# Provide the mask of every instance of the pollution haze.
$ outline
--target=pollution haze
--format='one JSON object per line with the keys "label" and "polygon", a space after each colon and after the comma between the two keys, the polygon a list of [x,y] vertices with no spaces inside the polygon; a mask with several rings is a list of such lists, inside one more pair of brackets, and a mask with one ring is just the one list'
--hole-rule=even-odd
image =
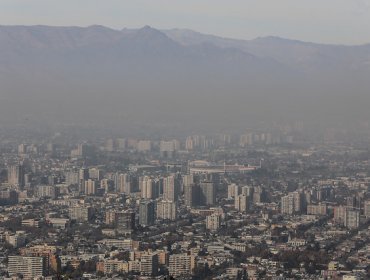
{"label": "pollution haze", "polygon": [[333,124],[353,125],[359,122],[370,121],[368,106],[370,102],[370,44],[349,46],[312,43],[275,37],[261,37],[251,40],[243,40],[224,38],[183,29],[158,29],[147,26],[137,29],[125,29],[119,30],[97,25],[86,27],[59,27],[39,26],[0,26],[0,117],[3,124],[18,124],[25,121],[48,124],[75,124],[117,127],[124,129],[145,126],[154,130],[160,127],[166,129],[215,131],[223,129],[243,129],[259,123],[272,123],[278,121],[303,121],[312,125],[329,126]]}

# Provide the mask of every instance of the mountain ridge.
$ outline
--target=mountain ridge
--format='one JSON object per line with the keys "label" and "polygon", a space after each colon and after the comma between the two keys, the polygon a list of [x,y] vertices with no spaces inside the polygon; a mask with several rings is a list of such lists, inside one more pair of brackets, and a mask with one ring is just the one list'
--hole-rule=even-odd
{"label": "mountain ridge", "polygon": [[110,120],[110,122],[155,121],[169,122],[176,119],[180,121],[185,119],[193,126],[196,122],[192,115],[202,119],[208,124],[215,122],[226,125],[236,121],[241,125],[247,120],[283,117],[292,118],[304,112],[309,116],[312,108],[318,111],[314,115],[321,116],[328,110],[337,110],[330,100],[347,100],[349,91],[353,100],[366,97],[369,89],[370,63],[370,47],[347,47],[318,45],[273,37],[248,41],[227,39],[196,33],[196,39],[177,30],[176,34],[147,26],[139,29],[128,29],[116,30],[97,25],[86,27],[0,26],[0,92],[2,99],[0,106],[0,118],[13,120],[24,114],[44,119],[87,120]]}

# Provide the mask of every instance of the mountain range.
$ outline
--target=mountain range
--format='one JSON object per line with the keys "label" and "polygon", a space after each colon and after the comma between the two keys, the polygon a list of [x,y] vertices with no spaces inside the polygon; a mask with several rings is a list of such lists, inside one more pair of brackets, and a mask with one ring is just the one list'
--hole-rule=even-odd
{"label": "mountain range", "polygon": [[241,126],[252,121],[269,121],[279,119],[304,119],[338,121],[353,119],[370,119],[365,104],[369,104],[370,74],[370,44],[358,46],[330,45],[305,42],[274,37],[266,37],[249,40],[229,39],[182,29],[158,30],[148,26],[138,29],[115,30],[102,26],[76,27],[24,26],[0,26],[0,117],[4,122],[17,121],[27,118],[37,121],[70,122],[135,125],[141,123],[149,124],[169,123],[175,126],[184,125],[210,127],[223,127]]}

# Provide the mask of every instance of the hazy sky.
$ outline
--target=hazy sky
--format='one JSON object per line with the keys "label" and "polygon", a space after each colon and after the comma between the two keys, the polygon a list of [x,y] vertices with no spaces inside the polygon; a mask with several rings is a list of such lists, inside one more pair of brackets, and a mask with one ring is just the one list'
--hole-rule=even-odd
{"label": "hazy sky", "polygon": [[272,35],[302,40],[329,43],[352,44],[370,43],[370,0],[208,0],[68,0],[0,0],[0,25],[29,25],[33,24],[56,25],[74,25],[83,26],[98,24],[120,29],[124,27],[134,28],[149,25],[156,28],[187,28],[206,33],[230,37],[248,39],[260,36]]}

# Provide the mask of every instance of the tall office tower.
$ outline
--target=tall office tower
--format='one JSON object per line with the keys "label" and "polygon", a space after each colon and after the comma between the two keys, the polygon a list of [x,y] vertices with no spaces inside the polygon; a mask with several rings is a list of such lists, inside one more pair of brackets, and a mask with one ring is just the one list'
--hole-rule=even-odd
{"label": "tall office tower", "polygon": [[213,183],[209,182],[203,182],[201,183],[200,184],[200,197],[201,205],[207,206],[216,204],[215,203],[216,194],[215,191],[215,187]]}
{"label": "tall office tower", "polygon": [[180,194],[179,188],[180,189],[179,181],[176,178],[175,180],[175,175],[170,175],[172,176],[164,177],[163,180],[163,199],[166,200],[173,201],[173,202],[177,201]]}
{"label": "tall office tower", "polygon": [[115,225],[118,231],[131,231],[135,229],[135,213],[136,212],[128,210],[130,211],[118,212],[116,212],[115,215]]}
{"label": "tall office tower", "polygon": [[250,207],[249,198],[248,196],[244,194],[241,194],[236,197],[235,198],[235,209],[239,211],[239,212],[243,212],[245,213],[249,211]]}
{"label": "tall office tower", "polygon": [[87,195],[95,195],[97,190],[96,183],[96,181],[89,179],[86,181],[85,182],[84,193]]}
{"label": "tall office tower", "polygon": [[9,276],[13,276],[22,275],[24,279],[32,279],[40,277],[46,276],[46,269],[47,265],[45,257],[22,256],[8,256],[8,270]]}
{"label": "tall office tower", "polygon": [[150,276],[156,276],[158,273],[159,263],[158,256],[158,255],[159,254],[146,252],[147,253],[142,254],[140,258],[140,271],[141,275]]}
{"label": "tall office tower", "polygon": [[207,229],[212,231],[216,231],[220,228],[221,222],[221,216],[217,214],[213,214],[206,217],[206,227]]}
{"label": "tall office tower", "polygon": [[195,258],[193,255],[181,254],[174,254],[169,256],[169,275],[176,278],[176,277],[185,276],[189,276],[193,274],[195,266]]}
{"label": "tall office tower", "polygon": [[345,219],[344,226],[350,229],[356,229],[359,227],[360,223],[360,211],[358,210],[347,208],[346,211],[346,215]]}
{"label": "tall office tower", "polygon": [[119,174],[118,179],[118,184],[117,191],[120,193],[124,193],[128,195],[132,193],[131,183],[130,176],[129,174]]}
{"label": "tall office tower", "polygon": [[202,205],[201,202],[201,195],[200,186],[197,184],[191,184],[193,185],[185,186],[184,187],[184,193],[185,205],[189,207],[199,206]]}
{"label": "tall office tower", "polygon": [[154,182],[151,178],[147,176],[142,176],[144,177],[140,177],[139,181],[141,192],[141,198],[146,199],[152,199],[156,198],[155,193],[154,186]]}
{"label": "tall office tower", "polygon": [[238,185],[234,184],[230,184],[229,186],[228,184],[228,199],[235,199],[240,193],[240,187]]}
{"label": "tall office tower", "polygon": [[370,200],[366,201],[364,203],[364,214],[366,218],[370,218]]}
{"label": "tall office tower", "polygon": [[155,220],[155,205],[153,201],[149,200],[142,200],[140,201],[139,210],[139,224],[143,226],[149,226],[154,224]]}
{"label": "tall office tower", "polygon": [[8,183],[15,186],[19,187],[21,190],[24,186],[24,176],[25,174],[23,165],[18,164],[16,165],[10,165],[8,168]]}
{"label": "tall office tower", "polygon": [[281,200],[281,212],[282,214],[291,215],[294,213],[294,199],[292,195],[290,194],[287,195],[282,197]]}
{"label": "tall office tower", "polygon": [[172,201],[164,200],[162,200],[157,202],[157,212],[156,210],[157,215],[157,219],[168,220],[176,220],[177,216],[176,207],[176,203]]}

